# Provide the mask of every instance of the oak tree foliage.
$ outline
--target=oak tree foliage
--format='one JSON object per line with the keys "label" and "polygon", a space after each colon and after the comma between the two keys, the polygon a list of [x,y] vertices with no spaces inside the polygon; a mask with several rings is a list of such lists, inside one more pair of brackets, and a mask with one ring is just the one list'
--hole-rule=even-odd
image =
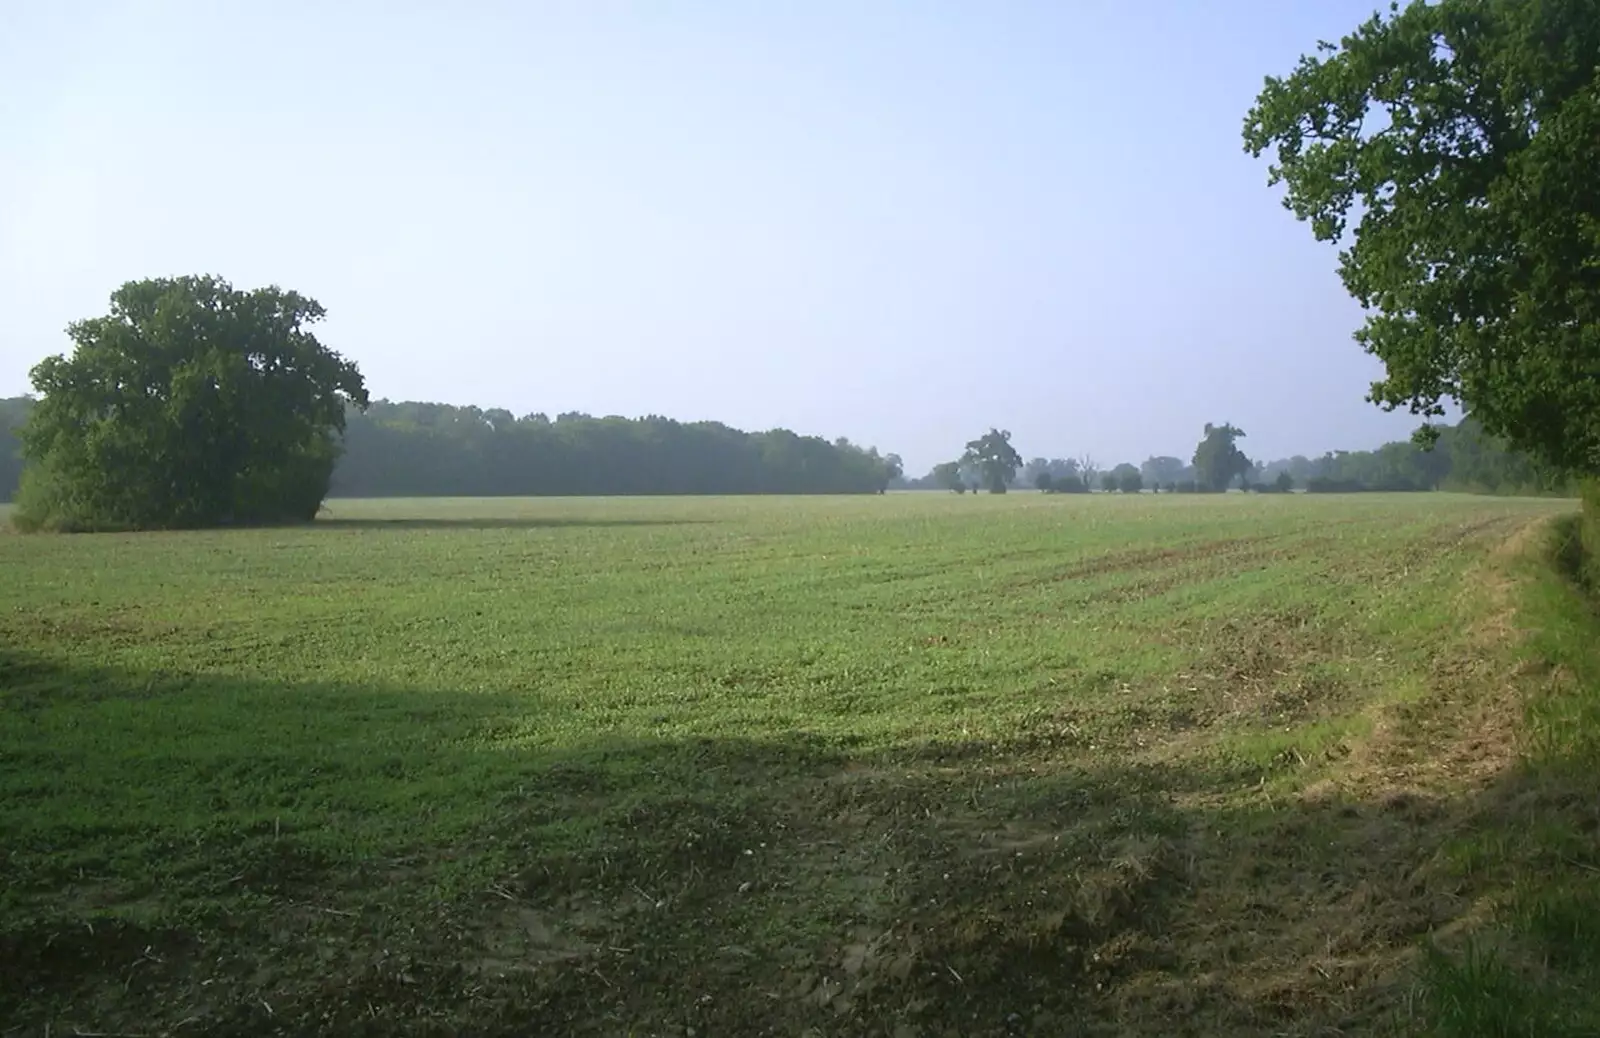
{"label": "oak tree foliage", "polygon": [[27,462],[18,498],[17,519],[24,527],[77,530],[205,527],[228,523],[269,523],[312,520],[327,493],[349,407],[365,408],[368,396],[356,365],[321,344],[308,328],[325,315],[317,301],[273,286],[244,292],[215,276],[129,281],[111,295],[109,314],[76,322],[68,328],[73,352],[46,358],[31,371],[37,400],[21,436]]}
{"label": "oak tree foliage", "polygon": [[1012,445],[1010,432],[992,428],[987,434],[967,443],[962,461],[980,473],[984,487],[992,494],[1004,494],[1024,461]]}
{"label": "oak tree foliage", "polygon": [[1246,435],[1242,430],[1226,423],[1221,426],[1205,423],[1204,438],[1197,446],[1192,462],[1198,484],[1201,489],[1216,492],[1224,492],[1234,480],[1247,477],[1254,465],[1235,442]]}
{"label": "oak tree foliage", "polygon": [[1287,76],[1268,78],[1243,127],[1245,147],[1254,157],[1272,151],[1269,180],[1286,188],[1284,203],[1321,240],[1340,244],[1340,278],[1369,314],[1355,338],[1387,368],[1368,398],[1386,409],[1437,417],[1448,400],[1460,404],[1489,431],[1546,463],[1576,472],[1600,473],[1600,175],[1600,0],[1432,0],[1377,14],[1336,44],[1323,42]]}

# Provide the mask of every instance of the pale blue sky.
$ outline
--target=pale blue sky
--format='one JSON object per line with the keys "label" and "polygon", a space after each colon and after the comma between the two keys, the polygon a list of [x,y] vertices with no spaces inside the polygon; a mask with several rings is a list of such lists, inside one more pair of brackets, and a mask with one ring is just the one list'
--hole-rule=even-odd
{"label": "pale blue sky", "polygon": [[374,394],[533,411],[713,418],[750,429],[779,425],[898,450],[918,473],[992,424],[1010,428],[1024,456],[1090,453],[1104,463],[1191,452],[1204,421],[1231,421],[1247,430],[1246,452],[1260,458],[1369,446],[1407,434],[1415,419],[1382,413],[1361,399],[1379,367],[1348,338],[1361,316],[1336,280],[1335,254],[1290,217],[1240,144],[1240,122],[1266,74],[1284,72],[1320,38],[1338,38],[1373,11],[1373,0],[929,2],[880,0],[614,3],[144,0],[8,0],[0,11],[0,396],[25,391],[29,366],[65,346],[64,324],[101,311],[117,283],[146,276],[217,272],[243,288],[273,282],[316,296],[331,312],[321,338],[359,363]]}

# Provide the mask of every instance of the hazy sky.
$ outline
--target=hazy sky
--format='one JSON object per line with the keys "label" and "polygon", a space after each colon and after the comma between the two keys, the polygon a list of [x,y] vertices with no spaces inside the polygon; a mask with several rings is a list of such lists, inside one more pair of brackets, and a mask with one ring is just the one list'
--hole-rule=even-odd
{"label": "hazy sky", "polygon": [[1362,402],[1378,367],[1348,337],[1361,315],[1336,280],[1336,255],[1286,212],[1240,143],[1241,120],[1266,74],[1285,72],[1321,38],[1338,38],[1372,12],[1375,0],[1165,0],[660,2],[75,0],[0,1],[0,396],[26,391],[30,365],[65,348],[64,325],[104,310],[107,294],[125,279],[213,271],[246,288],[274,282],[317,297],[330,311],[321,339],[358,362],[374,395],[539,411],[714,418],[748,429],[781,426],[898,450],[918,473],[993,424],[1011,429],[1024,456],[1090,453],[1104,463],[1191,452],[1205,420],[1235,422],[1256,458],[1369,446],[1404,435],[1416,422]]}

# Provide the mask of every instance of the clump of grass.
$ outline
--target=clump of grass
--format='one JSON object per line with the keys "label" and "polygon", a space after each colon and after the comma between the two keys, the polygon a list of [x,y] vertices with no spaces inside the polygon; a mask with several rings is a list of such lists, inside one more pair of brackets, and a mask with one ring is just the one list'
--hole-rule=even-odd
{"label": "clump of grass", "polygon": [[1423,965],[1428,979],[1425,1014],[1433,1034],[1450,1038],[1560,1038],[1571,1033],[1562,1030],[1543,992],[1516,971],[1497,950],[1473,942],[1453,956],[1429,945]]}

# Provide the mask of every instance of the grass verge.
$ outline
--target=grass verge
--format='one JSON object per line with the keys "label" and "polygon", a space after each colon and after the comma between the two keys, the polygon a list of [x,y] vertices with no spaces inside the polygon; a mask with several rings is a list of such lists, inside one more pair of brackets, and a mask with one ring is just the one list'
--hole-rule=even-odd
{"label": "grass verge", "polygon": [[1430,1032],[1443,1038],[1575,1038],[1600,1034],[1600,651],[1600,612],[1582,575],[1593,567],[1580,536],[1582,517],[1564,516],[1550,524],[1547,541],[1520,559],[1518,625],[1528,632],[1523,680],[1526,696],[1520,759],[1495,789],[1477,827],[1456,837],[1443,851],[1454,874],[1479,905],[1483,924],[1440,936],[1426,957],[1422,990]]}

